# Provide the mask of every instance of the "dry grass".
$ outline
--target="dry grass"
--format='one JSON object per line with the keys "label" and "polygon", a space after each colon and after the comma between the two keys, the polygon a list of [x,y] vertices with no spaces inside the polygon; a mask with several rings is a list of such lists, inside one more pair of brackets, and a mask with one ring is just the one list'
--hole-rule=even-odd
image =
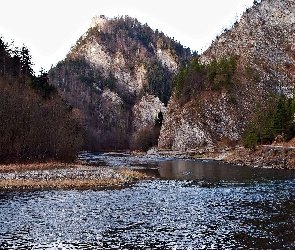
{"label": "dry grass", "polygon": [[117,171],[122,175],[124,179],[133,180],[142,179],[146,179],[147,177],[147,175],[143,173],[141,173],[137,171],[125,169],[122,169]]}
{"label": "dry grass", "polygon": [[60,162],[51,161],[49,162],[40,162],[24,164],[20,163],[4,164],[0,165],[0,172],[17,172],[31,170],[48,170],[52,169],[71,168],[75,168],[84,167],[87,165],[82,165],[84,164],[78,162],[76,163],[70,163],[72,164]]}
{"label": "dry grass", "polygon": [[59,189],[75,189],[94,188],[110,186],[118,185],[123,183],[122,180],[118,179],[96,179],[98,180],[90,179],[92,180],[86,179],[82,180],[78,179],[66,179],[62,180],[1,180],[0,183],[0,188],[3,189]]}
{"label": "dry grass", "polygon": [[[0,180],[0,190],[31,190],[66,189],[94,189],[104,187],[108,187],[113,186],[122,185],[126,183],[147,178],[147,175],[143,174],[139,172],[127,169],[116,170],[120,175],[113,177],[91,178],[87,178],[83,179],[74,177],[68,178],[66,177],[62,179],[48,179],[50,180],[42,179],[31,178],[25,179],[4,179]],[[4,173],[11,172],[18,172],[38,170],[49,170],[65,168],[66,169],[73,169],[70,171],[75,171],[75,168],[80,168],[91,167],[79,163],[75,164],[68,164],[57,162],[49,162],[45,163],[23,164],[18,164],[0,165],[0,172]]]}

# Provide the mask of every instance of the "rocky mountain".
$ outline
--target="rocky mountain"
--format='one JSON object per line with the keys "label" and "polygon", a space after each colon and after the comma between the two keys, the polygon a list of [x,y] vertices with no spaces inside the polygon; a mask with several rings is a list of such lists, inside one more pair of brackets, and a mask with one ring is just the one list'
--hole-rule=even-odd
{"label": "rocky mountain", "polygon": [[281,94],[287,97],[293,97],[294,90],[295,58],[295,2],[291,0],[264,0],[260,2],[254,1],[253,7],[246,10],[240,20],[229,30],[217,37],[208,50],[204,52],[198,60],[194,61],[194,65],[184,68],[179,74],[175,82],[175,91],[169,102],[166,115],[164,119],[159,140],[159,148],[181,150],[183,151],[200,148],[205,146],[210,147],[233,145],[240,142],[244,131],[260,109],[261,115],[265,113],[271,99],[278,99]]}
{"label": "rocky mountain", "polygon": [[137,131],[146,126],[153,127],[157,116],[159,112],[166,112],[166,107],[172,92],[172,79],[182,65],[186,65],[192,56],[189,48],[184,48],[180,43],[169,38],[161,32],[152,30],[147,24],[141,24],[138,20],[127,16],[110,19],[103,16],[93,18],[90,28],[76,43],[63,61],[59,62],[56,66],[49,71],[50,83],[57,87],[62,96],[75,108],[79,109],[85,126],[85,145],[91,150],[127,148],[131,147]]}

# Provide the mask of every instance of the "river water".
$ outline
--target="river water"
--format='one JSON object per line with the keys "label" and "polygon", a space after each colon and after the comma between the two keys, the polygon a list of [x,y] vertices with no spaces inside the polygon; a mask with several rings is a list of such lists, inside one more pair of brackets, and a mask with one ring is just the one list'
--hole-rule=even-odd
{"label": "river water", "polygon": [[0,249],[250,249],[295,249],[295,171],[266,169],[231,166],[212,161],[196,161],[169,159],[139,159],[126,156],[111,156],[84,154],[84,159],[117,168],[123,165],[148,173],[153,178],[120,189],[98,190],[17,191],[0,192]]}

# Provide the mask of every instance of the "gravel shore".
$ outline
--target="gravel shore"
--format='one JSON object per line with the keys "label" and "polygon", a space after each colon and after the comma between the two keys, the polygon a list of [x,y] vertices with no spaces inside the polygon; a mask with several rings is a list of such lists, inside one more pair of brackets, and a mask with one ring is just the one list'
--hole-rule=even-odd
{"label": "gravel shore", "polygon": [[0,190],[12,190],[19,189],[17,190],[28,189],[32,190],[53,189],[94,189],[112,186],[119,186],[140,179],[146,178],[145,175],[135,171],[126,169],[121,169],[117,170],[110,167],[87,166],[80,164],[48,163],[39,163],[35,164],[20,164],[0,165]]}

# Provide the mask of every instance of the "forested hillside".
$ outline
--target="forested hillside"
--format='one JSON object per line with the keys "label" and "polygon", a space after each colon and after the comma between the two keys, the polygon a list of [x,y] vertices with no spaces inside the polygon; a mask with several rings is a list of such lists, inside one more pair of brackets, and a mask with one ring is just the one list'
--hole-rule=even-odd
{"label": "forested hillside", "polygon": [[55,87],[49,85],[46,71],[41,71],[39,76],[35,76],[32,67],[32,60],[28,47],[16,48],[11,44],[6,43],[2,37],[0,37],[0,140],[0,162],[5,163],[18,161],[20,162],[41,161],[55,159],[69,161],[74,159],[82,143],[82,139],[79,129],[79,122],[75,117],[74,112],[60,97]]}
{"label": "forested hillside", "polygon": [[[152,130],[153,122],[158,114],[169,101],[172,91],[172,78],[178,71],[179,67],[188,63],[191,56],[190,48],[185,48],[178,42],[165,36],[162,32],[152,30],[147,24],[142,24],[136,19],[127,16],[110,19],[103,16],[93,18],[91,26],[72,48],[65,59],[52,68],[49,73],[50,83],[56,86],[65,99],[75,108],[79,109],[83,113],[85,120],[86,141],[85,147],[92,150],[130,148],[135,144],[134,139],[138,137],[137,132],[145,126]],[[150,106],[151,102],[158,105],[152,113],[148,110],[143,111],[143,106]],[[139,112],[134,110],[134,106],[142,108]],[[150,103],[146,105],[137,105],[141,103],[146,103],[147,99]],[[148,119],[142,122],[142,117]],[[141,113],[141,117],[136,116]]]}

